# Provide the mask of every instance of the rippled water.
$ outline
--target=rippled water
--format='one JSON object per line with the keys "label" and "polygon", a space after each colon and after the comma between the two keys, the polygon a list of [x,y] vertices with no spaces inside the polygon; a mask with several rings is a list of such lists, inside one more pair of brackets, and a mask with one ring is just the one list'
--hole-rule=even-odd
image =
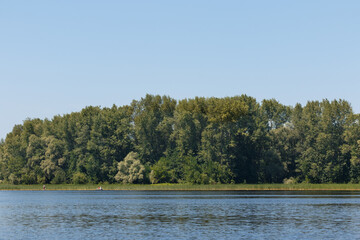
{"label": "rippled water", "polygon": [[259,192],[244,191],[230,192],[200,192],[120,191],[0,191],[0,239],[152,239],[156,238],[161,239],[355,239],[360,238],[360,192],[281,192],[273,191]]}

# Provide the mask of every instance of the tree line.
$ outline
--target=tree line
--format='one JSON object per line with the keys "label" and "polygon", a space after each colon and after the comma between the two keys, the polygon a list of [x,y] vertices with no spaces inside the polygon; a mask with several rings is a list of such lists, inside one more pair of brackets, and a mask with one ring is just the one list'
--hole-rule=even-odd
{"label": "tree line", "polygon": [[310,101],[304,106],[297,104],[293,107],[284,105],[273,99],[257,102],[255,98],[245,95],[221,98],[209,98],[197,97],[178,101],[167,96],[147,95],[139,100],[133,100],[131,104],[119,107],[115,105],[110,108],[86,107],[82,111],[55,117],[51,120],[27,119],[20,125],[15,125],[13,129],[0,144],[0,181],[15,184],[56,183],[116,183],[189,183],[202,184],[225,183],[294,183],[298,182],[321,183],[358,183],[360,179],[360,115],[353,112],[350,104],[344,100],[336,100]]}

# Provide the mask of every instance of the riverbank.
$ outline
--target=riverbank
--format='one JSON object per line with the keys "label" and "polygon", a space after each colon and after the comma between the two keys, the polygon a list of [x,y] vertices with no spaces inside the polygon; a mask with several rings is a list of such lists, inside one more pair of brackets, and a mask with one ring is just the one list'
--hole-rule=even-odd
{"label": "riverbank", "polygon": [[[259,190],[263,191],[268,190],[291,191],[305,191],[312,190],[317,191],[321,190],[350,191],[360,191],[360,184],[226,184],[204,185],[178,184],[102,184],[46,184],[46,190],[96,190],[100,185],[103,190],[126,190],[149,191],[254,191]],[[22,185],[0,184],[0,190],[43,190],[43,184],[27,185]]]}

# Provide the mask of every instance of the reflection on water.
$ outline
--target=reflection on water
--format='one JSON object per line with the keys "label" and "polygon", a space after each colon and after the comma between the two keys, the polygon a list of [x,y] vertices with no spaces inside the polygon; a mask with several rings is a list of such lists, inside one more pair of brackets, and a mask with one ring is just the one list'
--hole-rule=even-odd
{"label": "reflection on water", "polygon": [[159,192],[151,191],[145,192],[135,191],[0,191],[0,239],[152,239],[156,238],[167,239],[355,239],[360,237],[360,192],[278,192],[274,191],[260,192],[243,191],[231,192]]}

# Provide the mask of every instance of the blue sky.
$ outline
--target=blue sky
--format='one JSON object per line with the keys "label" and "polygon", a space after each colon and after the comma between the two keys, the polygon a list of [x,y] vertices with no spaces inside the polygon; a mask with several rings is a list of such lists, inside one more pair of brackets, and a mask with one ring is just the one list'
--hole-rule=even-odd
{"label": "blue sky", "polygon": [[0,1],[0,138],[4,138],[15,124],[19,124],[27,118],[51,118],[55,115],[80,111],[83,107],[91,105],[106,107],[129,104],[133,99],[139,99],[147,93],[171,96],[176,99],[191,98],[196,96],[219,97],[247,94],[259,100],[274,98],[286,105],[305,104],[309,100],[336,99],[340,98],[350,101],[355,112],[360,113],[360,30],[360,1],[305,0],[301,1],[213,1],[209,0],[187,1],[90,1],[35,1]]}

